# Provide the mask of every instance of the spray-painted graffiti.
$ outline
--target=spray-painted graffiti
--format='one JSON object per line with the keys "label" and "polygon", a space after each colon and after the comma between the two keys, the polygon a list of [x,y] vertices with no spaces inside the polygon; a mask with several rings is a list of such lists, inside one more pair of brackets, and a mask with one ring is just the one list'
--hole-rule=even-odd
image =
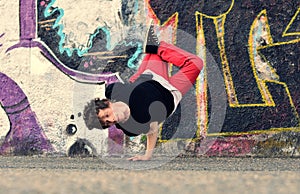
{"label": "spray-painted graffiti", "polygon": [[[294,127],[299,127],[299,95],[298,84],[296,84],[299,80],[299,60],[297,56],[299,53],[299,38],[298,33],[292,33],[293,36],[286,36],[284,32],[290,29],[299,13],[299,6],[295,6],[297,2],[283,2],[278,4],[273,2],[231,1],[226,2],[222,1],[207,2],[191,1],[182,3],[181,1],[173,1],[171,5],[163,3],[159,1],[148,1],[153,11],[153,17],[163,22],[169,19],[173,13],[178,13],[178,29],[186,29],[189,33],[199,37],[203,34],[203,40],[208,51],[210,51],[219,65],[223,72],[226,89],[228,96],[228,106],[225,121],[222,130],[223,133],[234,132],[245,132],[275,129],[290,129]],[[196,32],[194,29],[193,23],[197,23]],[[282,18],[275,15],[281,13]],[[208,133],[214,133],[214,131],[208,131]],[[289,64],[289,69],[285,66]],[[215,7],[219,9],[212,9]],[[278,48],[285,47],[285,49]]]}
{"label": "spray-painted graffiti", "polygon": [[[299,57],[300,41],[299,22],[300,9],[298,1],[252,1],[248,0],[240,1],[190,1],[132,0],[92,1],[20,0],[19,4],[20,8],[19,19],[20,42],[8,48],[6,54],[18,48],[38,49],[47,60],[71,81],[78,85],[84,84],[109,83],[120,81],[119,73],[125,81],[133,74],[142,58],[142,32],[149,18],[153,18],[159,29],[161,39],[176,44],[184,49],[197,54],[205,60],[205,71],[199,77],[194,89],[187,94],[182,104],[171,118],[166,121],[162,128],[161,140],[169,139],[176,130],[177,121],[181,119],[192,130],[196,130],[195,138],[220,135],[261,134],[272,131],[298,130],[300,123],[299,115],[300,111],[300,64]],[[10,119],[11,128],[2,147],[3,152],[8,152],[11,146],[16,148],[16,141],[21,138],[26,139],[25,134],[32,135],[43,142],[39,145],[33,144],[37,150],[52,150],[43,132],[43,128],[37,124],[41,121],[31,110],[25,94],[6,72],[2,72],[1,81],[10,81],[12,86],[19,88],[14,91],[23,96],[8,104],[2,100],[2,107]],[[210,90],[208,80],[214,80],[207,55],[209,52],[212,56],[222,73],[226,96],[226,112],[223,125],[216,131],[210,130],[211,107],[211,100],[208,96]],[[21,114],[31,120],[23,125],[33,129],[30,134],[17,126],[16,115]],[[119,145],[123,145],[123,133],[112,128],[107,136]],[[80,136],[80,141],[72,145],[69,152],[76,153],[76,149],[84,149],[85,144],[94,147]],[[68,113],[68,117],[76,115],[80,119],[80,110]],[[243,151],[249,152],[255,142],[251,141]],[[17,131],[22,134],[13,138],[13,131]],[[185,110],[190,110],[187,115],[180,115]],[[187,34],[194,39],[188,43]],[[0,32],[0,39],[8,33]],[[20,113],[10,109],[19,107]],[[0,48],[4,47],[4,43],[0,43]],[[68,128],[72,133],[73,128]],[[236,145],[241,145],[239,140]]]}
{"label": "spray-painted graffiti", "polygon": [[[63,74],[67,76],[72,80],[73,80],[75,85],[86,85],[87,82],[95,86],[93,87],[84,88],[86,89],[94,91],[98,84],[105,82],[110,83],[118,81],[119,79],[117,73],[94,74],[90,74],[85,72],[81,72],[71,68],[64,64],[57,58],[52,50],[43,42],[37,39],[36,27],[36,13],[35,11],[36,1],[20,1],[20,42],[6,49],[6,53],[10,53],[19,48],[26,48],[30,49],[34,48],[38,48],[45,57]],[[40,147],[44,146],[46,137],[39,138],[39,134],[36,129],[35,123],[27,122],[26,118],[30,118],[34,116],[31,110],[22,112],[22,115],[9,112],[10,106],[4,104],[3,108],[9,118],[14,122],[14,117],[17,115],[18,126],[14,123],[10,127],[10,131],[6,136],[2,148],[2,153],[10,152],[27,154],[26,153],[37,151],[37,152],[53,150],[50,145],[48,150]],[[34,68],[43,69],[43,67],[32,64],[33,72],[39,72],[41,71]],[[41,123],[43,127],[47,126],[49,127],[57,125],[51,121],[48,123]],[[65,126],[58,126],[58,134],[62,127],[66,127],[66,131],[68,129],[69,123],[65,123]],[[64,118],[58,118],[59,122],[63,122]],[[66,149],[74,154],[74,150]],[[29,105],[26,97],[25,104]],[[69,112],[69,116],[74,114],[73,112]],[[77,111],[78,115],[80,118],[80,111]],[[32,128],[32,133],[27,131]],[[24,129],[19,127],[19,125],[25,127]],[[76,151],[80,154],[80,149]],[[70,91],[74,93],[79,91]],[[40,120],[35,122],[37,123],[42,121]],[[13,107],[17,107],[17,105],[13,105]],[[17,67],[22,68],[22,65]],[[62,150],[54,150],[57,151],[64,151]],[[34,118],[35,119],[42,119],[40,118]],[[81,130],[85,130],[82,127]],[[73,138],[75,142],[77,140]],[[28,152],[25,152],[27,148]],[[42,146],[38,144],[42,144]],[[90,146],[88,145],[84,147]]]}
{"label": "spray-painted graffiti", "polygon": [[[2,33],[1,35],[0,33],[0,38],[4,36],[4,33]],[[0,43],[0,48],[3,44]]]}
{"label": "spray-painted graffiti", "polygon": [[[79,70],[92,73],[107,72],[125,72],[126,67],[134,68],[141,51],[141,44],[138,40],[130,38],[127,34],[131,32],[123,33],[126,27],[123,23],[123,19],[120,12],[122,5],[119,1],[101,1],[97,3],[92,1],[86,2],[76,2],[80,5],[73,6],[72,9],[63,9],[73,3],[73,1],[64,1],[57,4],[56,0],[52,0],[47,3],[42,0],[38,2],[38,35],[64,64],[73,69]],[[79,10],[86,9],[90,9],[88,14]],[[107,16],[114,20],[110,23]],[[73,19],[75,15],[76,20]]]}
{"label": "spray-painted graffiti", "polygon": [[3,154],[12,152],[15,154],[35,154],[45,152],[50,152],[54,150],[51,145],[45,136],[42,129],[39,125],[35,113],[31,109],[30,105],[26,96],[20,87],[12,80],[4,74],[0,72],[0,92],[1,96],[0,100],[2,108],[4,109],[9,119],[10,125],[11,123],[10,129],[0,149],[0,153]]}

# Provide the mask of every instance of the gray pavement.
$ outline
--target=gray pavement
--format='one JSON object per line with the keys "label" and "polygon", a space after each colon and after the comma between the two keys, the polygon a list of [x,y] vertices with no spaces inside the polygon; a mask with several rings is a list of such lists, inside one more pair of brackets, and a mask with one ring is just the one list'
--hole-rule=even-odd
{"label": "gray pavement", "polygon": [[139,193],[223,193],[285,193],[289,194],[294,193],[300,193],[300,158],[263,158],[241,157],[236,158],[202,157],[196,158],[190,157],[182,158],[166,159],[162,157],[155,157],[152,161],[142,162],[130,162],[123,158],[80,158],[58,157],[49,156],[45,157],[39,156],[0,156],[0,193],[20,193],[24,194],[47,193]]}

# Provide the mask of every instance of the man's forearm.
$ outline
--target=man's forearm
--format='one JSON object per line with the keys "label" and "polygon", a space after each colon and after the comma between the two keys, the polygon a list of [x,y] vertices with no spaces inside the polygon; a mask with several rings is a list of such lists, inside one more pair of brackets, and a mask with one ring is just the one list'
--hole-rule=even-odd
{"label": "man's forearm", "polygon": [[147,144],[146,151],[145,155],[150,156],[152,156],[154,149],[156,145],[158,134],[158,128],[159,126],[157,122],[152,122],[150,126],[150,130],[148,134],[147,135]]}
{"label": "man's forearm", "polygon": [[135,161],[146,160],[150,160],[152,157],[154,149],[156,145],[158,134],[158,126],[159,128],[158,122],[152,122],[150,125],[150,129],[148,133],[147,134],[147,144],[146,151],[144,155],[139,155],[129,158],[128,159],[128,160]]}

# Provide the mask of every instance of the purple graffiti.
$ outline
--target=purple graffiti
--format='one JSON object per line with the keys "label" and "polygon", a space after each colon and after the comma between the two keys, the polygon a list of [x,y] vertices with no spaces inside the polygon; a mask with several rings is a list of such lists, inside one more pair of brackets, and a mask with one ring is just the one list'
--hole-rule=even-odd
{"label": "purple graffiti", "polygon": [[110,141],[108,141],[108,150],[109,154],[113,155],[116,154],[122,154],[124,152],[123,147],[124,139],[124,135],[122,131],[114,126],[113,126],[109,128],[109,132],[108,136]]}
{"label": "purple graffiti", "polygon": [[[2,38],[3,37],[5,33],[1,33],[3,34],[0,34],[0,38]],[[0,43],[0,47],[4,45]]]}
{"label": "purple graffiti", "polygon": [[[18,152],[27,151],[27,152],[34,149],[43,150],[52,150],[52,147],[48,143],[38,124],[35,114],[31,111],[29,103],[26,97],[20,88],[13,81],[3,74],[0,74],[0,88],[1,94],[6,94],[1,97],[1,102],[5,111],[9,118],[12,127],[6,137],[5,141],[0,149],[0,153],[8,153],[11,148],[15,148]],[[120,81],[120,79],[117,73],[91,74],[78,71],[72,69],[63,64],[48,47],[45,43],[37,39],[36,0],[19,0],[20,4],[19,8],[20,10],[20,42],[7,49],[6,53],[17,48],[31,48],[36,47],[40,49],[42,54],[57,67],[60,71],[68,76],[75,81],[89,83],[101,83],[105,82],[109,84]],[[7,93],[3,90],[7,90],[10,92]],[[115,134],[114,132],[110,135]]]}
{"label": "purple graffiti", "polygon": [[26,96],[22,90],[14,81],[4,74],[0,72],[0,102],[2,107],[6,113],[8,117],[10,124],[10,129],[0,149],[0,154],[6,154],[12,152],[16,154],[23,154],[34,153],[49,152],[53,151],[53,148],[47,139],[42,129],[38,124],[35,113],[32,111]]}
{"label": "purple graffiti", "polygon": [[19,5],[20,11],[20,37],[21,41],[24,40],[31,40],[36,38],[36,0],[20,0],[20,7]]}

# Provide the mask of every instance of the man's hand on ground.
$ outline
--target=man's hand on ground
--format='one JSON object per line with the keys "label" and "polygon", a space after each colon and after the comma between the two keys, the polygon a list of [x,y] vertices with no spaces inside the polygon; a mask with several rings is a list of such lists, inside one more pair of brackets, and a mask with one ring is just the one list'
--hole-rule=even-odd
{"label": "man's hand on ground", "polygon": [[136,155],[136,156],[129,158],[126,160],[133,161],[144,161],[151,160],[151,156],[145,155]]}
{"label": "man's hand on ground", "polygon": [[151,159],[153,154],[154,149],[157,141],[158,133],[158,129],[159,127],[158,122],[151,122],[150,125],[150,129],[148,133],[147,134],[147,142],[146,151],[144,155],[138,155],[127,159],[127,160],[132,161],[146,161]]}

